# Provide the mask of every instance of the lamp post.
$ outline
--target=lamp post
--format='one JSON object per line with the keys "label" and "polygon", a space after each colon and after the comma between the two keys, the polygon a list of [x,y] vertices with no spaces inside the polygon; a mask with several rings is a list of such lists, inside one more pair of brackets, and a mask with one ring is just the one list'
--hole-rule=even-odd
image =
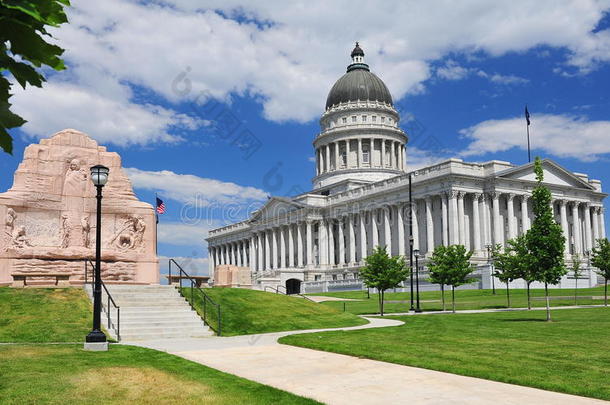
{"label": "lamp post", "polygon": [[491,243],[486,245],[488,256],[488,263],[490,270],[491,279],[492,283],[492,294],[494,295],[496,294],[495,287],[495,283],[492,265],[492,261],[491,252],[492,247]]}
{"label": "lamp post", "polygon": [[411,271],[410,274],[410,312],[415,310],[414,306],[413,275],[413,257],[414,251],[413,249],[414,245],[412,220],[413,222],[412,213],[412,172],[410,172],[408,177],[409,181],[409,189],[408,187],[409,195],[409,263]]}
{"label": "lamp post", "polygon": [[89,350],[104,351],[108,348],[105,334],[101,330],[101,274],[101,211],[102,189],[108,180],[109,168],[101,165],[91,166],[91,179],[97,190],[96,198],[97,202],[96,227],[96,250],[93,297],[94,302],[93,317],[93,329],[86,337],[84,349]]}
{"label": "lamp post", "polygon": [[415,249],[414,251],[416,266],[415,265],[416,273],[416,307],[415,312],[421,314],[422,310],[420,306],[419,283],[419,260],[420,254],[419,249]]}

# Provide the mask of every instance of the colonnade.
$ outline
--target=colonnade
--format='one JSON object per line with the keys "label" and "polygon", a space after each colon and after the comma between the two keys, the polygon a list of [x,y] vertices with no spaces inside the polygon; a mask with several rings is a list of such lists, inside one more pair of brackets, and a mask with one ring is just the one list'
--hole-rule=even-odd
{"label": "colonnade", "polygon": [[357,168],[387,168],[405,171],[405,145],[400,142],[383,138],[349,138],[351,139],[339,140],[322,145],[316,149],[316,167],[318,175],[342,169]]}
{"label": "colonnade", "polygon": [[[330,218],[314,218],[294,223],[250,231],[241,239],[209,247],[211,269],[220,263],[248,267],[254,272],[290,268],[338,268],[360,265],[376,246],[384,246],[392,256],[409,254],[410,226],[413,234],[413,248],[428,256],[437,245],[461,244],[481,257],[485,254],[486,245],[501,243],[524,233],[531,227],[532,215],[529,195],[497,192],[488,193],[451,190],[437,195],[418,196],[410,207],[408,202],[399,202],[370,207],[364,207],[356,212],[344,214]],[[566,254],[583,253],[592,249],[596,239],[605,238],[604,207],[585,202],[566,199],[553,200],[553,211],[566,236]]]}

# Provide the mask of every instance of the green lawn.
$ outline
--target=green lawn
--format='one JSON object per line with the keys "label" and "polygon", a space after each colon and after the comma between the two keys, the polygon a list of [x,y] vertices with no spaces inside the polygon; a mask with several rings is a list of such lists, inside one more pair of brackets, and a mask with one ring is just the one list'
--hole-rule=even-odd
{"label": "green lawn", "polygon": [[50,289],[35,288],[15,289],[7,287],[0,287],[0,342],[81,342],[91,329],[91,322],[92,306],[83,289],[72,288]]}
{"label": "green lawn", "polygon": [[607,346],[610,341],[610,308],[594,308],[590,309],[569,309],[553,311],[553,322],[545,322],[545,311],[472,314],[448,314],[392,317],[405,321],[405,325],[399,327],[293,335],[281,338],[282,343],[419,367],[580,395],[610,400],[610,386],[608,378],[610,365],[610,351]]}
{"label": "green lawn", "polygon": [[[497,289],[495,295],[489,290],[456,290],[456,310],[471,309],[507,308],[506,289]],[[358,299],[363,301],[347,301],[343,302],[331,301],[322,304],[342,311],[344,310],[356,314],[367,314],[378,313],[378,307],[377,294],[370,294],[370,299],[367,299],[367,291],[353,291],[310,294],[311,295],[329,296],[341,298]],[[410,306],[410,293],[394,293],[389,290],[385,295],[386,304],[384,309],[385,313],[398,312],[407,312]],[[420,292],[420,306],[425,311],[438,311],[442,309],[441,296],[441,291]],[[577,303],[581,305],[603,305],[603,299],[591,299],[591,297],[603,297],[603,287],[579,289]],[[550,296],[566,298],[550,300],[552,306],[563,306],[574,305],[574,289],[549,289]],[[516,289],[510,291],[511,307],[516,308],[527,308],[527,299],[526,290]],[[541,307],[545,306],[543,289],[532,289],[531,293],[533,298],[532,307]],[[447,309],[451,310],[451,291],[445,291]],[[402,302],[390,302],[392,301],[404,301]]]}
{"label": "green lawn", "polygon": [[[326,328],[352,326],[364,324],[368,322],[350,313],[344,313],[334,308],[318,304],[302,298],[253,290],[234,288],[209,288],[204,291],[211,296],[213,300],[221,305],[222,335],[228,336],[294,330]],[[195,306],[202,314],[201,299],[195,299]],[[190,288],[183,288],[183,294],[190,300]],[[212,315],[212,325],[217,326],[215,313],[207,312]]]}
{"label": "green lawn", "polygon": [[85,352],[80,345],[0,345],[0,403],[5,404],[88,404],[92,403],[115,404],[272,404],[314,404],[318,402],[215,370],[178,357],[157,351],[130,346],[113,345],[108,352]]}

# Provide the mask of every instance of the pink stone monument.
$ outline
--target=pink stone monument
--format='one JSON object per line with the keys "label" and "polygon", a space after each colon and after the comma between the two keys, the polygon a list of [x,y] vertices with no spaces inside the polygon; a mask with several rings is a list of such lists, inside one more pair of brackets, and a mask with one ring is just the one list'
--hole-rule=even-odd
{"label": "pink stone monument", "polygon": [[158,260],[156,256],[155,214],[152,205],[138,200],[133,192],[131,184],[121,167],[121,158],[117,153],[108,151],[84,133],[68,128],[39,143],[29,145],[25,150],[23,159],[15,173],[13,186],[6,193],[0,193],[0,218],[4,218],[0,238],[0,286],[26,282],[30,284],[56,282],[60,280],[75,284],[83,283],[85,259],[95,259],[95,226],[96,210],[95,189],[89,174],[91,165],[101,164],[110,168],[109,180],[103,189],[102,212],[102,279],[108,283],[158,284],[159,280]]}

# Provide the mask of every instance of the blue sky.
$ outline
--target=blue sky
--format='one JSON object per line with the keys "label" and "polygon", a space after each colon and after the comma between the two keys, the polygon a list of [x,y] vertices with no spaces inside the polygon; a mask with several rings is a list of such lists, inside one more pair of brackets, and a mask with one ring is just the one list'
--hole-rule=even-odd
{"label": "blue sky", "polygon": [[[50,74],[45,88],[22,90],[14,86],[14,109],[29,121],[23,128],[12,131],[15,141],[14,156],[0,155],[0,192],[8,189],[26,145],[67,127],[82,130],[121,156],[139,198],[153,203],[155,191],[165,200],[168,213],[161,217],[159,251],[162,256],[193,258],[193,268],[205,273],[207,250],[203,240],[209,228],[243,218],[263,203],[267,195],[293,195],[309,189],[314,172],[312,143],[330,86],[345,72],[354,40],[360,41],[372,70],[386,82],[403,117],[402,127],[412,136],[406,156],[411,169],[454,156],[473,161],[497,159],[520,163],[527,161],[523,108],[527,102],[532,117],[531,136],[535,155],[552,158],[567,168],[610,183],[607,167],[610,150],[610,22],[608,1],[551,1],[377,2],[286,2],[194,1],[187,0],[146,2],[109,0],[102,3],[75,0],[69,14],[71,23],[52,33],[65,52],[68,70]],[[253,154],[244,139],[260,144]]]}

